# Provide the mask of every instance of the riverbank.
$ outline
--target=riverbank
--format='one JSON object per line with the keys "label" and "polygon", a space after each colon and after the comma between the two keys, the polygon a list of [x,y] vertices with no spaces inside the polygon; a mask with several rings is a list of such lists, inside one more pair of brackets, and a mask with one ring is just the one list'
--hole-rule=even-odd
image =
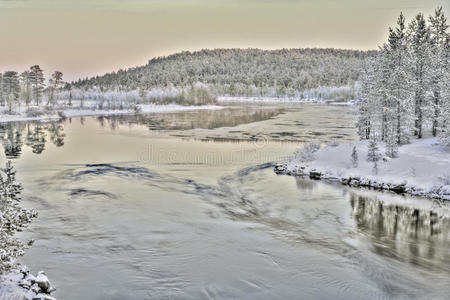
{"label": "riverbank", "polygon": [[7,300],[11,299],[18,300],[55,300],[55,298],[50,296],[51,293],[56,290],[51,285],[47,277],[42,270],[36,276],[32,275],[27,267],[20,265],[7,273],[0,276],[0,300]]}
{"label": "riverbank", "polygon": [[[321,148],[317,145],[308,145],[303,149],[298,151],[287,163],[279,164],[275,167],[275,173],[299,176],[307,176],[313,179],[320,179],[357,187],[367,187],[382,190],[389,190],[394,192],[445,200],[450,200],[450,150],[445,148],[438,143],[437,139],[431,139],[415,140],[398,148],[398,158],[390,158],[384,155],[385,151],[385,145],[379,144],[381,159],[376,163],[367,160],[368,148],[368,141],[362,141],[354,143],[338,145],[334,144]],[[355,146],[357,158],[352,161],[352,154]]]}
{"label": "riverbank", "polygon": [[355,101],[337,101],[328,99],[310,98],[288,97],[269,97],[265,96],[257,97],[232,96],[220,96],[216,99],[219,103],[221,102],[228,103],[226,102],[235,103],[260,103],[265,104],[263,103],[271,104],[275,103],[298,104],[318,104],[341,105],[354,105]]}
{"label": "riverbank", "polygon": [[89,116],[112,115],[123,115],[139,113],[157,113],[176,112],[202,110],[215,110],[224,108],[218,105],[188,106],[173,104],[162,105],[150,104],[141,104],[134,107],[119,109],[99,109],[87,102],[83,107],[78,106],[76,107],[66,107],[56,108],[50,111],[40,110],[37,109],[32,112],[28,111],[24,108],[20,109],[16,114],[12,114],[0,113],[0,123],[30,121],[40,121],[45,122],[58,120],[62,118]]}

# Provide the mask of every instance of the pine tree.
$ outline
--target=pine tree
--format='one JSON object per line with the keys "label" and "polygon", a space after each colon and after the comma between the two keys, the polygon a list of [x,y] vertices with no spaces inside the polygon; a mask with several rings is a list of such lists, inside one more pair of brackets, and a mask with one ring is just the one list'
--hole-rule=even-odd
{"label": "pine tree", "polygon": [[3,90],[8,103],[9,111],[9,113],[12,113],[12,108],[15,102],[17,102],[19,98],[20,92],[20,84],[19,80],[18,73],[14,71],[8,71],[3,74]]}
{"label": "pine tree", "polygon": [[51,76],[50,80],[49,81],[50,97],[49,97],[47,105],[51,103],[53,104],[55,100],[55,92],[59,90],[57,89],[60,89],[63,82],[63,73],[59,71],[54,71],[54,72]]}
{"label": "pine tree", "polygon": [[351,161],[353,168],[357,168],[358,166],[358,162],[359,160],[357,151],[356,146],[354,146],[352,152],[351,157]]}
{"label": "pine tree", "polygon": [[431,53],[432,58],[431,61],[431,82],[433,111],[432,124],[432,132],[433,136],[437,136],[439,126],[439,122],[441,118],[441,113],[443,102],[442,95],[444,87],[443,84],[443,80],[445,80],[445,74],[448,70],[446,55],[445,51],[446,51],[445,43],[448,43],[449,35],[447,32],[448,27],[447,23],[447,19],[444,15],[442,7],[439,7],[435,12],[434,16],[429,17],[431,36],[431,44],[432,42]]}
{"label": "pine tree", "polygon": [[377,138],[373,137],[369,140],[368,149],[367,161],[371,162],[375,162],[379,160],[380,159],[380,155]]}
{"label": "pine tree", "polygon": [[415,135],[419,138],[423,138],[423,130],[425,114],[428,107],[425,99],[428,88],[430,71],[429,67],[430,51],[430,31],[426,24],[423,14],[419,13],[411,23],[409,27],[410,33],[410,40],[412,51],[412,59],[414,79],[413,83],[415,95]]}
{"label": "pine tree", "polygon": [[35,65],[30,68],[30,80],[32,88],[32,91],[36,105],[39,106],[42,95],[44,88],[44,83],[45,79],[44,77],[43,70],[38,66],[40,65]]}
{"label": "pine tree", "polygon": [[4,98],[4,94],[3,89],[4,89],[3,84],[3,75],[4,74],[0,73],[0,105],[3,106],[5,102]]}
{"label": "pine tree", "polygon": [[72,106],[72,99],[73,101],[72,91],[69,91],[69,97],[68,101],[69,99],[68,104],[70,106]]}
{"label": "pine tree", "polygon": [[25,71],[21,73],[20,78],[22,85],[22,97],[24,101],[26,106],[29,106],[31,102],[31,97],[32,95],[31,88],[30,71]]}
{"label": "pine tree", "polygon": [[391,126],[388,129],[387,137],[385,143],[386,141],[386,155],[391,158],[396,158],[398,154],[398,143],[396,133],[395,127]]}
{"label": "pine tree", "polygon": [[410,82],[412,81],[410,69],[411,56],[408,48],[407,31],[406,33],[405,19],[402,12],[397,21],[397,28],[389,30],[389,34],[388,43],[385,47],[388,58],[387,61],[389,72],[388,87],[386,92],[388,99],[387,103],[389,106],[388,126],[394,128],[385,128],[389,133],[395,137],[386,136],[384,140],[390,139],[390,143],[396,142],[398,144],[409,142],[412,127],[414,121],[413,100],[414,94],[411,92],[412,88]]}

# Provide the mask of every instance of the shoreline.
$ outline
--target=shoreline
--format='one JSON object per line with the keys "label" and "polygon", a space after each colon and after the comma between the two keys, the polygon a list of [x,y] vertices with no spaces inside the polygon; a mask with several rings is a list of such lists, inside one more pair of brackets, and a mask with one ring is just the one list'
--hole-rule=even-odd
{"label": "shoreline", "polygon": [[[307,151],[308,147],[298,153],[286,163],[275,164],[274,173],[281,175],[308,177],[314,180],[321,180],[332,183],[339,183],[346,186],[367,188],[375,190],[382,190],[402,194],[446,201],[450,201],[450,153],[443,147],[437,144],[437,139],[416,140],[399,148],[399,154],[397,158],[381,157],[375,174],[372,166],[374,162],[367,162],[364,156],[359,161],[359,166],[351,166],[350,157],[352,149],[356,148],[360,156],[367,146],[367,141],[338,145],[329,145],[324,148]],[[380,145],[382,151],[384,145]]]}
{"label": "shoreline", "polygon": [[78,109],[74,108],[68,109],[55,109],[53,113],[40,116],[28,117],[22,114],[12,115],[0,114],[0,124],[14,122],[27,122],[31,121],[48,122],[57,121],[63,118],[99,116],[124,115],[142,114],[163,113],[180,112],[202,110],[219,110],[225,107],[218,105],[187,106],[185,106],[174,104],[159,105],[155,104],[144,104],[139,106],[142,110],[135,112],[129,109],[113,110],[100,110],[87,107]]}
{"label": "shoreline", "polygon": [[217,102],[230,103],[246,103],[275,104],[279,103],[286,104],[306,104],[329,105],[334,105],[355,106],[355,100],[344,102],[338,102],[330,100],[319,99],[315,98],[306,98],[302,99],[297,97],[277,97],[255,96],[220,96],[217,98]]}
{"label": "shoreline", "polygon": [[388,182],[374,181],[361,179],[360,177],[338,177],[326,176],[326,175],[316,171],[294,172],[287,170],[285,163],[277,163],[274,168],[274,172],[278,175],[283,175],[307,178],[314,180],[321,180],[328,183],[339,183],[345,186],[359,188],[364,188],[377,191],[386,191],[401,195],[406,195],[419,197],[423,197],[429,199],[450,201],[450,194],[438,194],[434,193],[432,194],[425,192],[421,189],[413,186],[409,187],[404,184],[393,184]]}

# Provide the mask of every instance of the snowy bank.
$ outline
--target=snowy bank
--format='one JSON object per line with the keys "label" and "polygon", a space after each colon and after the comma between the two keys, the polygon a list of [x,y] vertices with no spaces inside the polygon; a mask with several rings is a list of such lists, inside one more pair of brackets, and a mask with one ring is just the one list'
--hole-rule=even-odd
{"label": "snowy bank", "polygon": [[217,99],[218,102],[222,102],[227,103],[225,102],[238,103],[266,103],[270,104],[277,103],[284,103],[313,104],[321,104],[344,105],[354,105],[354,101],[337,102],[333,100],[327,100],[316,98],[310,98],[288,97],[247,97],[219,96]]}
{"label": "snowy bank", "polygon": [[89,102],[84,108],[79,107],[75,108],[66,107],[48,112],[44,112],[38,116],[28,115],[25,110],[22,110],[16,114],[12,115],[6,114],[0,114],[0,123],[26,121],[52,121],[60,119],[62,117],[76,117],[87,116],[110,115],[122,115],[140,113],[155,113],[176,112],[202,110],[213,110],[222,109],[222,106],[214,105],[190,106],[186,106],[174,104],[161,105],[151,104],[144,104],[138,105],[136,110],[131,108],[127,109],[97,109],[93,106],[89,106]]}
{"label": "snowy bank", "polygon": [[[446,200],[450,200],[450,150],[438,144],[436,139],[424,139],[422,140],[415,140],[410,144],[399,147],[397,158],[390,158],[383,156],[374,167],[374,162],[367,160],[368,150],[368,141],[362,141],[351,144],[334,145],[332,144],[320,149],[318,145],[307,145],[304,149],[297,151],[294,157],[285,164],[278,164],[275,168],[275,172],[282,174],[308,176],[313,179],[321,179],[340,182],[345,185],[369,187],[414,195]],[[357,154],[356,162],[351,160],[354,146]],[[380,153],[385,153],[384,145],[380,145]]]}
{"label": "snowy bank", "polygon": [[37,276],[32,275],[26,266],[20,266],[1,276],[0,277],[0,300],[14,299],[15,300],[56,300],[49,295],[55,290],[51,285],[47,277],[43,271],[39,272]]}

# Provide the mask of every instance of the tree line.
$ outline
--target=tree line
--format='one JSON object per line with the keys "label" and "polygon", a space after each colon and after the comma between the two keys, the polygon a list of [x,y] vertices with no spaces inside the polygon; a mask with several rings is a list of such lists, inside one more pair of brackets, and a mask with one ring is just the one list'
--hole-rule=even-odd
{"label": "tree line", "polygon": [[0,105],[9,107],[7,113],[13,113],[13,109],[18,107],[20,111],[20,105],[23,104],[28,107],[34,103],[37,107],[41,105],[45,98],[47,106],[55,104],[56,99],[56,95],[65,85],[62,72],[58,71],[53,72],[46,86],[45,81],[45,77],[43,71],[39,65],[30,66],[30,69],[25,71],[20,74],[15,71],[5,71],[4,73],[0,73]]}
{"label": "tree line", "polygon": [[396,157],[398,145],[407,143],[413,138],[422,138],[427,135],[437,137],[446,144],[450,144],[450,53],[448,24],[441,6],[432,15],[427,18],[421,13],[417,14],[407,25],[404,15],[400,14],[395,28],[389,28],[388,40],[380,48],[377,54],[367,60],[361,75],[358,127],[358,131],[361,139],[371,139],[385,142],[387,147],[387,156]]}
{"label": "tree line", "polygon": [[266,95],[275,96],[293,96],[297,92],[323,87],[353,85],[358,79],[363,62],[368,57],[374,55],[375,51],[365,51],[330,49],[291,49],[271,50],[249,49],[216,49],[192,52],[186,51],[165,57],[160,57],[150,60],[147,65],[80,80],[72,83],[73,87],[87,90],[91,89],[110,90],[150,90],[157,88],[173,86],[177,88],[182,88],[192,86],[199,82],[208,86],[215,95],[244,96],[262,96]]}

